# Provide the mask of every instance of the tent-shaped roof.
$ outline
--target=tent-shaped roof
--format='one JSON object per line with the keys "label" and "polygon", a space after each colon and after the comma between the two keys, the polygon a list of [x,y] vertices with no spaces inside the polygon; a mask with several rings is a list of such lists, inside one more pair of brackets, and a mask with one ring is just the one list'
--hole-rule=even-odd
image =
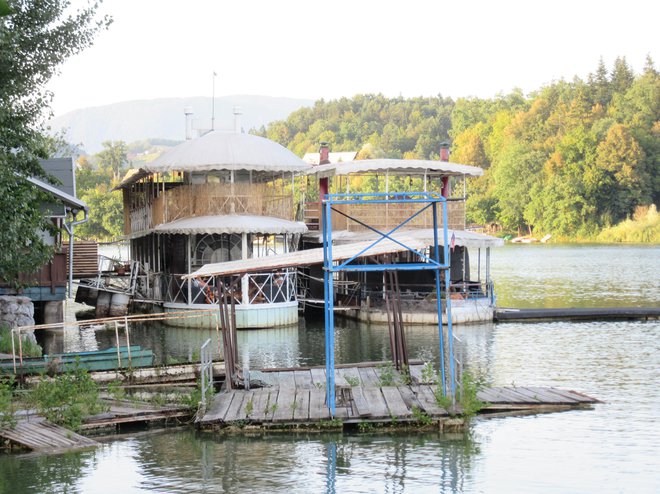
{"label": "tent-shaped roof", "polygon": [[230,234],[253,233],[269,234],[302,233],[308,232],[305,223],[291,221],[273,217],[246,215],[217,215],[215,216],[204,216],[183,218],[156,226],[153,230],[154,233],[177,234]]}
{"label": "tent-shaped roof", "polygon": [[449,176],[459,176],[463,175],[474,176],[480,176],[484,173],[480,167],[448,162],[429,160],[379,159],[369,159],[367,160],[357,160],[348,162],[315,166],[306,173],[311,174],[316,174],[319,178],[330,177],[337,175],[346,175],[356,173],[381,173],[390,172],[423,174],[425,172],[436,173]]}
{"label": "tent-shaped roof", "polygon": [[261,137],[249,134],[212,131],[199,138],[187,141],[166,152],[151,163],[142,168],[148,172],[157,173],[176,171],[244,170],[280,172],[302,172],[312,168],[292,152],[274,141]]}

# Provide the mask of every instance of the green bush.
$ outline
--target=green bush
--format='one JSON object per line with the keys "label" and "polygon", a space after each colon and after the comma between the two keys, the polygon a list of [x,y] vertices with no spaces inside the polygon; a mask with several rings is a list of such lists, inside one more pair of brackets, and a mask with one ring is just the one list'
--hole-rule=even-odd
{"label": "green bush", "polygon": [[12,428],[15,426],[16,422],[14,415],[13,394],[13,379],[9,381],[0,381],[0,428]]}
{"label": "green bush", "polygon": [[[2,323],[0,326],[0,353],[5,353],[12,354],[12,336],[11,331],[8,325]],[[22,351],[24,357],[40,357],[42,354],[42,348],[38,345],[28,338],[24,337],[22,339]],[[16,352],[18,355],[18,340],[16,337],[14,343]]]}
{"label": "green bush", "polygon": [[100,400],[98,386],[91,378],[88,372],[77,365],[73,370],[50,379],[43,378],[30,394],[30,399],[34,407],[50,421],[76,431],[80,429],[84,417],[102,412],[104,408]]}

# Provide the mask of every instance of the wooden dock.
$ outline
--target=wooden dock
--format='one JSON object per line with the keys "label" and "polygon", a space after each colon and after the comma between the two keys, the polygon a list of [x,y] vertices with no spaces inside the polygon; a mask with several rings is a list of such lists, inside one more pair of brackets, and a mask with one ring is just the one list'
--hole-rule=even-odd
{"label": "wooden dock", "polygon": [[[202,428],[252,424],[264,427],[274,427],[318,424],[331,418],[338,419],[344,424],[367,422],[419,422],[422,417],[438,421],[448,418],[450,414],[438,404],[434,394],[436,384],[425,384],[422,379],[422,365],[411,365],[411,380],[407,384],[402,376],[388,368],[358,365],[340,366],[335,371],[335,380],[337,387],[335,416],[331,417],[326,403],[325,378],[325,368],[315,368],[288,370],[266,370],[257,374],[265,387],[249,390],[234,390],[222,392],[215,396],[205,415],[197,419],[197,424]],[[530,387],[484,388],[477,397],[488,405],[480,412],[549,411],[598,404],[598,400],[576,392],[551,388]]]}
{"label": "wooden dock", "polygon": [[643,320],[656,319],[660,318],[660,308],[654,307],[639,307],[621,308],[613,307],[611,308],[549,308],[525,309],[499,308],[495,310],[494,317],[494,321],[524,321],[528,322],[562,320],[571,321],[614,320]]}
{"label": "wooden dock", "polygon": [[108,411],[100,414],[95,415],[85,418],[81,427],[82,431],[111,427],[119,430],[122,426],[133,425],[145,425],[157,422],[164,422],[187,421],[191,420],[194,413],[190,408],[183,406],[175,406],[169,405],[159,406],[145,403],[130,401],[119,401],[115,400],[110,402]]}
{"label": "wooden dock", "polygon": [[62,427],[53,424],[41,417],[32,417],[28,420],[24,419],[19,420],[14,428],[10,428],[0,429],[0,437],[1,437],[24,448],[39,452],[51,452],[61,450],[67,450],[98,446],[98,443],[92,439],[82,436]]}

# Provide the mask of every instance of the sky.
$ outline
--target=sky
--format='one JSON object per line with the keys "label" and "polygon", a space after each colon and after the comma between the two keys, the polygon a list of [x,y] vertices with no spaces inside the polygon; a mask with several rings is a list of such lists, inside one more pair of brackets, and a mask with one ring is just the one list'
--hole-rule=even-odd
{"label": "sky", "polygon": [[[54,92],[53,113],[57,116],[72,110],[130,100],[176,97],[247,94],[330,100],[362,93],[381,93],[389,97],[438,96],[490,98],[518,87],[526,94],[558,79],[584,78],[595,71],[601,56],[609,69],[617,56],[624,56],[636,73],[641,72],[648,54],[660,68],[658,23],[660,4],[649,0],[602,1],[582,0],[459,0],[452,2],[424,0],[334,0],[330,3],[312,0],[105,0],[100,10],[115,19],[107,31],[98,34],[93,46],[68,60],[47,87]],[[72,0],[72,6],[83,5],[86,0]]]}

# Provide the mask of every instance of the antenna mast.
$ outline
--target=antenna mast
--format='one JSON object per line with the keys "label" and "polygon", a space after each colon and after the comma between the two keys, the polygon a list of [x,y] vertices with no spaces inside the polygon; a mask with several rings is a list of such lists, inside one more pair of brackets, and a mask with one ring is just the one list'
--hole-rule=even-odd
{"label": "antenna mast", "polygon": [[212,111],[211,124],[211,128],[212,132],[214,130],[215,112],[215,79],[217,75],[215,71],[213,71],[212,86]]}

